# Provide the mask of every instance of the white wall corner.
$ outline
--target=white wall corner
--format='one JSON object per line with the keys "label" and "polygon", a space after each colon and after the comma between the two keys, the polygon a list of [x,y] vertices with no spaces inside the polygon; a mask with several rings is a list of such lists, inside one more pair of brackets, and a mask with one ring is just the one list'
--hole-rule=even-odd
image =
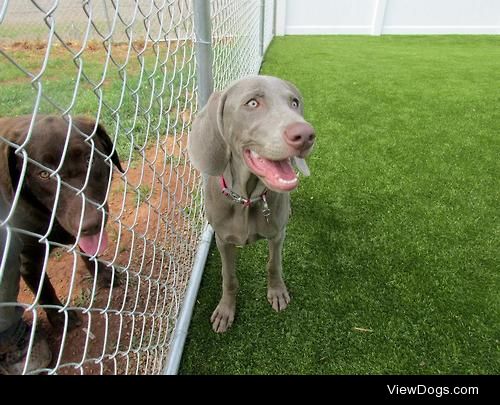
{"label": "white wall corner", "polygon": [[286,33],[286,16],[287,0],[276,0],[275,23],[275,35],[278,36],[284,36]]}
{"label": "white wall corner", "polygon": [[373,20],[372,21],[372,26],[371,35],[380,36],[382,32],[384,24],[384,20],[387,3],[390,0],[376,0],[375,3]]}

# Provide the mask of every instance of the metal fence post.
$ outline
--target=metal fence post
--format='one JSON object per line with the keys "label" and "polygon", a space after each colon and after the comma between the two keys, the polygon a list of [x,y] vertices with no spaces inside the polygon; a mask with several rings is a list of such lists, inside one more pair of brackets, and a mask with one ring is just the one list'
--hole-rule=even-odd
{"label": "metal fence post", "polygon": [[210,1],[204,0],[193,0],[194,23],[195,37],[195,43],[198,89],[198,105],[199,109],[205,105],[214,89],[213,79],[213,73],[212,69],[213,61],[212,43],[211,39],[212,33],[210,9]]}
{"label": "metal fence post", "polygon": [[[187,288],[182,307],[171,342],[169,357],[163,374],[176,375],[178,371],[189,326],[198,291],[213,235],[213,228],[207,223],[198,246],[189,283]],[[211,38],[212,34],[210,8],[210,2],[206,0],[193,0],[196,62],[197,74],[198,104],[198,111],[206,104],[214,88],[213,77],[213,54]]]}
{"label": "metal fence post", "polygon": [[265,32],[265,0],[261,0],[260,3],[260,41],[259,46],[261,59],[262,58],[264,57],[264,52]]}

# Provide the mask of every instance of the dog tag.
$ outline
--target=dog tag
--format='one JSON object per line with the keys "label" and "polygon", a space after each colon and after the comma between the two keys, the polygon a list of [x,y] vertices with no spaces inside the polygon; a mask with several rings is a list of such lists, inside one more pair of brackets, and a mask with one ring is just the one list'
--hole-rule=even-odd
{"label": "dog tag", "polygon": [[267,200],[265,194],[263,194],[262,197],[263,204],[263,208],[262,211],[267,223],[269,223],[269,217],[271,213],[271,211],[268,206]]}

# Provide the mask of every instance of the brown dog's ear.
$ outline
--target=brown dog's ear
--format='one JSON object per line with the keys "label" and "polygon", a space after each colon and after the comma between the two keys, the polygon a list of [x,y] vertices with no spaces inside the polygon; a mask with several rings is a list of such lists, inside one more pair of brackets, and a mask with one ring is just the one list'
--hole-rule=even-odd
{"label": "brown dog's ear", "polygon": [[[0,193],[7,202],[11,203],[19,181],[20,174],[17,168],[17,160],[13,149],[10,145],[3,141],[0,141]],[[0,121],[0,137],[11,142],[16,143],[20,143],[19,132],[15,128],[15,123],[13,119],[3,118]]]}
{"label": "brown dog's ear", "polygon": [[191,131],[188,138],[188,152],[192,165],[201,172],[213,176],[221,175],[229,162],[230,155],[230,151],[222,133],[222,117],[226,95],[219,92],[213,92],[206,105],[197,115],[193,123]]}
{"label": "brown dog's ear", "polygon": [[11,202],[13,198],[14,194],[14,189],[13,182],[11,176],[11,166],[14,161],[15,164],[15,156],[12,160],[13,151],[11,147],[7,144],[3,142],[0,142],[0,193],[3,197],[5,201]]}
{"label": "brown dog's ear", "polygon": [[[97,129],[97,135],[104,145],[106,154],[109,155],[113,149],[113,143],[103,125],[99,123]],[[115,149],[111,157],[111,160],[121,173],[125,172],[124,171],[121,165],[119,157],[116,148]]]}
{"label": "brown dog's ear", "polygon": [[[96,135],[104,146],[104,151],[100,151],[109,156],[113,149],[113,143],[103,125],[100,122],[97,126]],[[74,119],[75,125],[83,132],[89,135],[95,126],[95,121],[89,119],[84,117],[78,117]],[[123,173],[124,171],[121,165],[119,157],[116,148],[111,156],[111,160],[118,170]]]}

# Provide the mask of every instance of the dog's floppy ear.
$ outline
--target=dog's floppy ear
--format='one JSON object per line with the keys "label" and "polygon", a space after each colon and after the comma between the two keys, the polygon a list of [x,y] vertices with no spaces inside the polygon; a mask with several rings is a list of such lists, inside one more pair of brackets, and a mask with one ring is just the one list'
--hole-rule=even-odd
{"label": "dog's floppy ear", "polygon": [[197,115],[193,123],[191,131],[188,138],[188,152],[192,165],[201,172],[213,176],[221,175],[229,162],[230,155],[230,151],[222,133],[222,116],[226,97],[224,93],[214,92],[210,97],[206,105]]}
{"label": "dog's floppy ear", "polygon": [[[99,123],[97,129],[97,135],[104,145],[106,154],[109,155],[113,149],[113,143],[103,125]],[[122,174],[124,171],[121,165],[119,157],[116,148],[115,149],[111,157],[111,160],[118,169]]]}
{"label": "dog's floppy ear", "polygon": [[5,201],[11,202],[14,195],[14,190],[11,176],[11,172],[10,167],[13,161],[11,154],[13,154],[13,150],[8,144],[4,142],[0,142],[0,193]]}
{"label": "dog's floppy ear", "polygon": [[[104,147],[104,151],[100,151],[108,155],[110,155],[113,149],[113,144],[103,125],[100,122],[97,126],[96,135],[99,139]],[[89,119],[84,117],[77,117],[74,121],[77,126],[85,133],[90,134],[89,130],[92,131],[95,126],[95,121]],[[111,160],[118,170],[123,173],[124,171],[121,165],[118,154],[116,148],[111,156]]]}
{"label": "dog's floppy ear", "polygon": [[[3,141],[0,141],[0,193],[4,200],[10,203],[14,196],[15,190],[18,184],[20,174],[17,168],[17,160],[13,149],[10,145]],[[19,132],[13,128],[14,121],[11,119],[4,118],[0,120],[0,137],[11,142],[16,143],[20,143]]]}

